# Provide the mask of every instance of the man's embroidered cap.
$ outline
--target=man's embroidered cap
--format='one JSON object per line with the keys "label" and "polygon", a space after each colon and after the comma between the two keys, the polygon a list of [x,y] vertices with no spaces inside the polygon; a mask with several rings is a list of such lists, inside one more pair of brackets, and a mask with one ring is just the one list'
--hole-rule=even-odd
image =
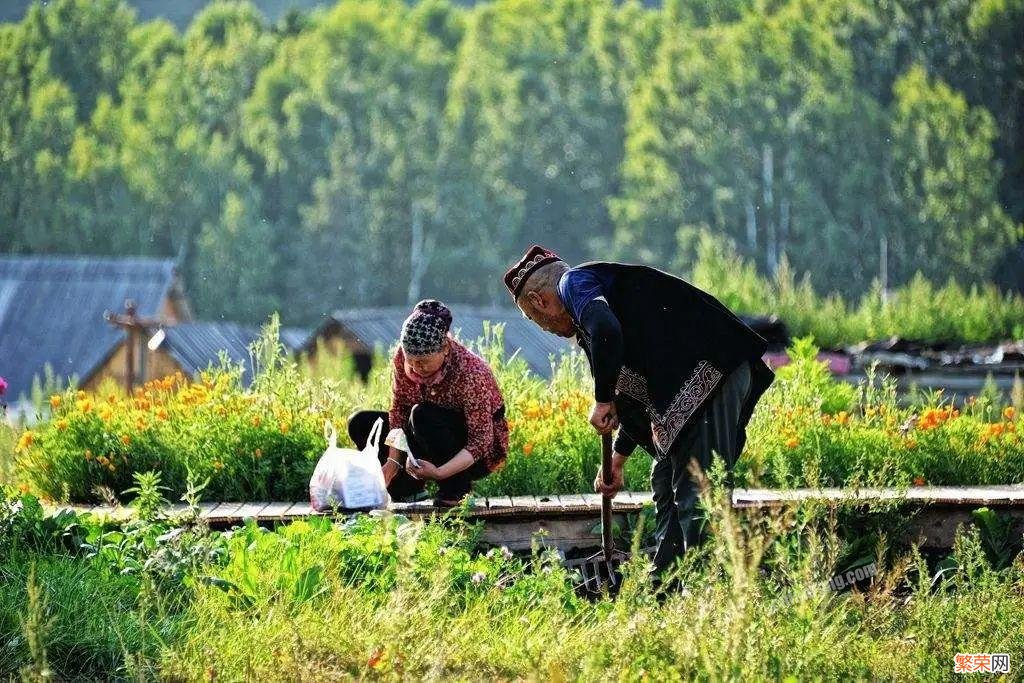
{"label": "man's embroidered cap", "polygon": [[517,299],[530,276],[533,272],[547,264],[562,260],[557,254],[539,245],[534,244],[520,260],[505,273],[504,280],[506,286],[512,294],[513,298]]}

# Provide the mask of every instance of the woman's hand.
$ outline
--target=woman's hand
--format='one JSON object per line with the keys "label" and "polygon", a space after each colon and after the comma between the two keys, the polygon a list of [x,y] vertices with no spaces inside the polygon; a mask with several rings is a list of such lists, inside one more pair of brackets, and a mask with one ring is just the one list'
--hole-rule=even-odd
{"label": "woman's hand", "polygon": [[406,470],[413,478],[424,480],[437,480],[441,479],[438,468],[428,461],[421,459],[417,459],[418,467],[414,466],[412,458],[408,458],[406,464]]}

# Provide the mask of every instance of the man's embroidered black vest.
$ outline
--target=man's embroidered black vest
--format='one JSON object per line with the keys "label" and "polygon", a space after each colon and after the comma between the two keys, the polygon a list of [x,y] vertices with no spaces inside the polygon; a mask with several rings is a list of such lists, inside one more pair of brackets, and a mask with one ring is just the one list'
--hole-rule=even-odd
{"label": "man's embroidered black vest", "polygon": [[[745,426],[758,399],[772,381],[773,375],[761,360],[767,342],[715,298],[681,279],[647,266],[593,262],[576,267],[582,269],[592,268],[614,273],[614,280],[605,295],[611,309],[621,324],[624,347],[623,364],[616,387],[616,402],[622,427],[637,443],[650,451],[652,445],[663,456],[684,429],[698,418],[722,381],[743,362],[751,361],[753,385],[741,416],[741,428]],[[581,329],[577,335],[578,342],[590,357],[590,341]]]}

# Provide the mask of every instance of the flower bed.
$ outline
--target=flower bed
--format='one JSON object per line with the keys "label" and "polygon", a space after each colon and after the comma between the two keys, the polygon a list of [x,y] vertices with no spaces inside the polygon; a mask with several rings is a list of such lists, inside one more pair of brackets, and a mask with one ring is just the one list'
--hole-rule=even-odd
{"label": "flower bed", "polygon": [[[312,469],[324,446],[323,423],[331,418],[342,433],[346,416],[357,407],[387,407],[389,370],[378,371],[367,388],[350,378],[319,379],[281,361],[259,376],[250,390],[242,388],[238,369],[222,367],[191,383],[179,376],[149,383],[127,396],[112,386],[94,394],[70,391],[50,397],[51,417],[18,437],[14,478],[23,489],[53,499],[79,501],[102,500],[105,490],[119,494],[131,485],[133,472],[159,470],[174,499],[185,490],[190,477],[197,482],[209,479],[205,497],[220,500],[303,500]],[[796,361],[778,371],[776,381],[760,404],[749,427],[747,448],[735,471],[739,485],[779,487],[860,484],[906,486],[917,484],[969,485],[1024,482],[1024,446],[1017,409],[985,396],[956,409],[940,393],[920,398],[915,406],[900,405],[892,384],[854,386],[832,379],[824,365],[814,360],[815,348],[805,340],[790,349]],[[509,408],[512,446],[506,467],[476,485],[480,496],[588,492],[599,457],[599,440],[587,422],[591,388],[584,357],[578,355],[562,358],[550,383],[531,375],[522,361],[502,362],[499,337],[482,341],[477,348],[495,369]],[[627,466],[627,487],[646,489],[650,459],[638,450]]]}

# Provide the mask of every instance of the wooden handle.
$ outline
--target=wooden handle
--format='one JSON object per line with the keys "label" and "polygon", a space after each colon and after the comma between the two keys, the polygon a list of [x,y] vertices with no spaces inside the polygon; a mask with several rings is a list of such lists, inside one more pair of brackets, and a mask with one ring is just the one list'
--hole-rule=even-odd
{"label": "wooden handle", "polygon": [[[602,544],[606,562],[611,562],[614,549],[614,544],[612,530],[612,498],[602,495]],[[602,435],[602,479],[606,485],[612,483],[612,435]]]}

